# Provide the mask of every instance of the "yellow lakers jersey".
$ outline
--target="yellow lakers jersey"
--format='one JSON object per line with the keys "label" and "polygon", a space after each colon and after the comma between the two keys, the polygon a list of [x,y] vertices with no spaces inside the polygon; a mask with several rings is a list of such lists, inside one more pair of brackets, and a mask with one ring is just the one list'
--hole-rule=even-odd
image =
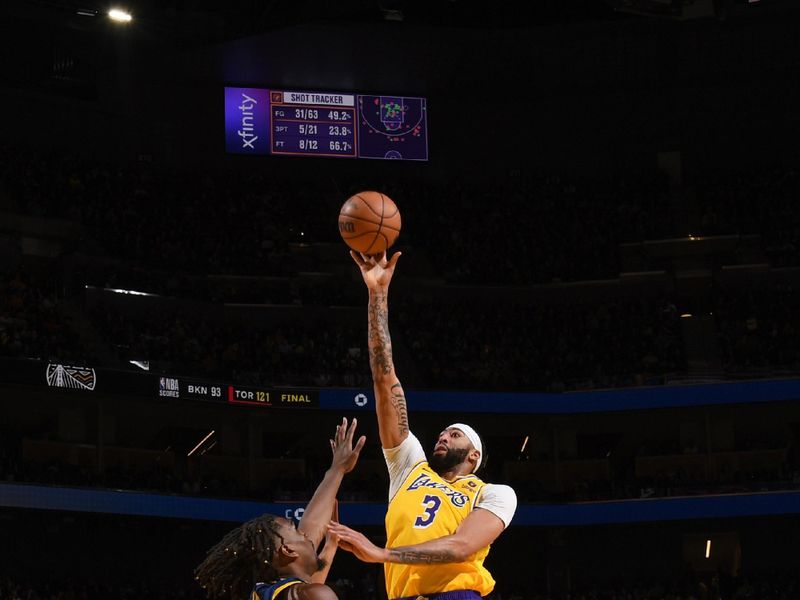
{"label": "yellow lakers jersey", "polygon": [[[464,519],[470,514],[485,483],[474,475],[461,477],[451,482],[446,481],[431,468],[425,460],[414,466],[390,502],[385,520],[387,536],[387,548],[412,545],[453,534]],[[494,589],[495,581],[482,563],[489,551],[488,545],[463,562],[431,565],[385,563],[387,594],[390,599],[430,594],[456,590],[474,590],[485,596]]]}

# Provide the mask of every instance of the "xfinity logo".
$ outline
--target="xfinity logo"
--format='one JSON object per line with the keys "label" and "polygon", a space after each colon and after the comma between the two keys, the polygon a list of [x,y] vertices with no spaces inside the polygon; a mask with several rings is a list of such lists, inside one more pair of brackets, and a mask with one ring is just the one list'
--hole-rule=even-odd
{"label": "xfinity logo", "polygon": [[254,150],[253,143],[258,139],[258,135],[254,135],[254,106],[258,103],[256,99],[251,97],[245,93],[242,93],[242,100],[238,108],[241,113],[241,128],[236,133],[242,140],[242,149],[248,148]]}
{"label": "xfinity logo", "polygon": [[253,88],[225,87],[225,143],[226,151],[235,154],[269,154],[269,108],[270,104],[268,90]]}

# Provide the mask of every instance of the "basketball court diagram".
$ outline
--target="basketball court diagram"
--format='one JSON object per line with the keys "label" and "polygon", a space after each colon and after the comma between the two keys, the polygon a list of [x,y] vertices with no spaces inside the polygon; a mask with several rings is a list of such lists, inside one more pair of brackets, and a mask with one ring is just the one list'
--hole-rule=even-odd
{"label": "basketball court diagram", "polygon": [[397,159],[407,158],[414,159],[427,159],[426,124],[426,112],[425,99],[393,96],[375,96],[363,95],[358,98],[359,137],[362,156],[366,155],[374,158]]}

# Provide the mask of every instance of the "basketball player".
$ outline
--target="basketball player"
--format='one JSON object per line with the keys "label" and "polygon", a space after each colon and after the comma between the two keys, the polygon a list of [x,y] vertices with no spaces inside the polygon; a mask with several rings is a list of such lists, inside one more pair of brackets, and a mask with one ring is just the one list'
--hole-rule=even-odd
{"label": "basketball player", "polygon": [[[295,527],[293,521],[282,517],[266,514],[247,522],[231,531],[207,553],[205,560],[196,568],[196,578],[210,597],[238,598],[243,600],[249,594],[251,600],[337,600],[336,594],[324,582],[327,566],[316,550],[327,529],[335,503],[335,498],[344,474],[352,470],[365,443],[363,435],[353,447],[357,419],[349,426],[344,418],[337,428],[335,438],[330,441],[333,452],[332,463],[307,506],[299,525]],[[330,556],[335,548],[337,539],[328,537],[324,552]]]}
{"label": "basketball player", "polygon": [[400,253],[395,253],[388,261],[386,254],[369,257],[351,252],[369,291],[368,318],[368,341],[380,437],[390,476],[389,505],[386,520],[387,548],[376,547],[364,535],[333,522],[329,529],[339,536],[340,547],[352,552],[363,561],[384,563],[388,599],[421,597],[438,600],[470,600],[489,594],[494,587],[494,580],[483,564],[490,545],[509,524],[516,509],[516,495],[509,486],[486,484],[475,475],[484,458],[482,441],[474,429],[464,423],[453,423],[440,433],[429,460],[417,438],[410,432],[404,393],[394,369],[388,323],[388,290]]}

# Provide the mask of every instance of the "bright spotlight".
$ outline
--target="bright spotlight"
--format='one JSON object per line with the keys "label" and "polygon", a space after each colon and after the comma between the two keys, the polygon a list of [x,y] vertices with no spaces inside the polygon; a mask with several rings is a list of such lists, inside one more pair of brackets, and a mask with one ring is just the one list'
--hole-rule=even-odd
{"label": "bright spotlight", "polygon": [[111,9],[108,13],[109,18],[117,22],[126,23],[132,21],[132,15],[126,11],[119,9]]}

